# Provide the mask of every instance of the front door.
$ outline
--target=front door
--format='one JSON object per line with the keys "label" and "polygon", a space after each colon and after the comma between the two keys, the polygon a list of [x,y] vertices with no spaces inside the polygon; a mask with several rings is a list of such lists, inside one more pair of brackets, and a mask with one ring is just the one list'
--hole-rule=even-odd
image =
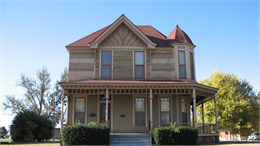
{"label": "front door", "polygon": [[[106,123],[106,119],[105,121],[106,117],[106,103],[100,103],[100,124],[105,124]],[[111,107],[110,109],[111,105],[112,104],[108,103],[108,125],[110,129],[110,122],[111,124],[110,119],[111,115],[110,117],[111,111],[110,113],[111,109],[110,111]]]}

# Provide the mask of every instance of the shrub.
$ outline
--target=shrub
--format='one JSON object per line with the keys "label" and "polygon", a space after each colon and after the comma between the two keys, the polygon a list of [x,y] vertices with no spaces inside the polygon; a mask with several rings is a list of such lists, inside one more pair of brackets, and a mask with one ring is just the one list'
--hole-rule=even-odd
{"label": "shrub", "polygon": [[86,124],[76,123],[73,125],[62,128],[61,132],[61,136],[62,144],[65,145],[109,145],[109,130],[108,126],[102,125],[103,124],[98,124],[94,122],[93,122]]}
{"label": "shrub", "polygon": [[26,110],[24,111],[20,111],[15,117],[12,122],[12,124],[10,127],[10,133],[12,137],[13,141],[33,141],[37,140],[39,142],[45,139],[49,139],[52,138],[53,124],[51,120],[45,116],[39,114],[33,111]]}
{"label": "shrub", "polygon": [[154,128],[154,140],[157,146],[158,145],[193,145],[197,144],[198,136],[198,132],[197,128],[184,126],[176,127],[174,127],[176,126],[171,124],[171,126],[165,127],[158,127]]}

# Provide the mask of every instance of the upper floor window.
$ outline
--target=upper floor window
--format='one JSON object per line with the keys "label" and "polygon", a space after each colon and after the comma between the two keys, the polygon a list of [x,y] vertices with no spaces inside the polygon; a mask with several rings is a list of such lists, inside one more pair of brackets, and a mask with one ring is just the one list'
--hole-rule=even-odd
{"label": "upper floor window", "polygon": [[187,107],[187,100],[186,99],[182,99],[182,123],[187,123],[188,121],[187,117],[188,118],[187,110],[188,112]]}
{"label": "upper floor window", "polygon": [[190,65],[191,75],[191,79],[195,80],[194,79],[194,66],[193,53],[190,52]]}
{"label": "upper floor window", "polygon": [[185,52],[183,51],[179,51],[179,68],[180,78],[182,79],[186,79],[186,69],[185,56]]}
{"label": "upper floor window", "polygon": [[144,76],[145,73],[144,68],[145,68],[144,61],[145,63],[144,58],[144,52],[134,52],[135,54],[134,59],[135,57],[135,62],[134,60],[135,66],[134,68],[135,72],[135,78],[138,79],[142,79],[146,78]]}
{"label": "upper floor window", "polygon": [[169,124],[170,122],[170,98],[161,98],[161,114],[160,112],[161,116],[161,123],[165,124]]}
{"label": "upper floor window", "polygon": [[85,98],[75,98],[75,115],[74,119],[75,117],[75,122],[84,123],[85,123]]}
{"label": "upper floor window", "polygon": [[101,63],[102,61],[101,74],[101,78],[106,79],[110,79],[111,77],[111,52],[109,51],[110,52],[106,51],[102,51],[102,59]]}

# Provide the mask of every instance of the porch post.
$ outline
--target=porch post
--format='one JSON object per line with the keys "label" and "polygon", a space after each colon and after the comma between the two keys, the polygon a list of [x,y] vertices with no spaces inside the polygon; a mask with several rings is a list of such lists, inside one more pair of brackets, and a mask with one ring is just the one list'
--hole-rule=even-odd
{"label": "porch post", "polygon": [[197,128],[197,123],[196,110],[196,96],[195,89],[193,89],[193,109],[194,123],[194,127]]}
{"label": "porch post", "polygon": [[62,101],[61,105],[62,103],[61,108],[61,122],[60,125],[61,123],[60,127],[60,131],[62,129],[63,125],[63,113],[64,99],[64,90],[62,90]]}
{"label": "porch post", "polygon": [[150,96],[149,94],[150,102],[150,125],[151,123],[150,127],[151,129],[150,130],[150,134],[152,134],[153,124],[153,115],[152,102],[153,97],[152,93],[152,89],[150,89]]}
{"label": "porch post", "polygon": [[204,124],[205,126],[204,122],[205,124],[204,119],[204,114],[203,101],[202,104],[202,118],[203,126],[202,124],[203,130],[203,134],[205,130],[205,127]]}
{"label": "porch post", "polygon": [[106,114],[105,119],[107,127],[108,125],[108,101],[109,97],[108,93],[108,89],[106,89],[106,97],[105,95],[106,101]]}
{"label": "porch post", "polygon": [[217,114],[217,110],[216,99],[216,95],[214,98],[215,109],[215,113],[216,127],[216,133],[218,133],[218,123]]}

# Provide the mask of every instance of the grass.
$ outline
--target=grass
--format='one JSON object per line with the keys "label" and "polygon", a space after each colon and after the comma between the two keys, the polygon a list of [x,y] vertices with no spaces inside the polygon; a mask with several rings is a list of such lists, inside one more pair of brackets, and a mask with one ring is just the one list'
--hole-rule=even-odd
{"label": "grass", "polygon": [[60,145],[60,141],[56,141],[52,142],[53,141],[43,142],[12,142],[12,139],[0,139],[0,142],[11,142],[8,144],[0,144],[1,145],[5,145],[20,146],[39,146],[37,145],[44,146],[58,146]]}

